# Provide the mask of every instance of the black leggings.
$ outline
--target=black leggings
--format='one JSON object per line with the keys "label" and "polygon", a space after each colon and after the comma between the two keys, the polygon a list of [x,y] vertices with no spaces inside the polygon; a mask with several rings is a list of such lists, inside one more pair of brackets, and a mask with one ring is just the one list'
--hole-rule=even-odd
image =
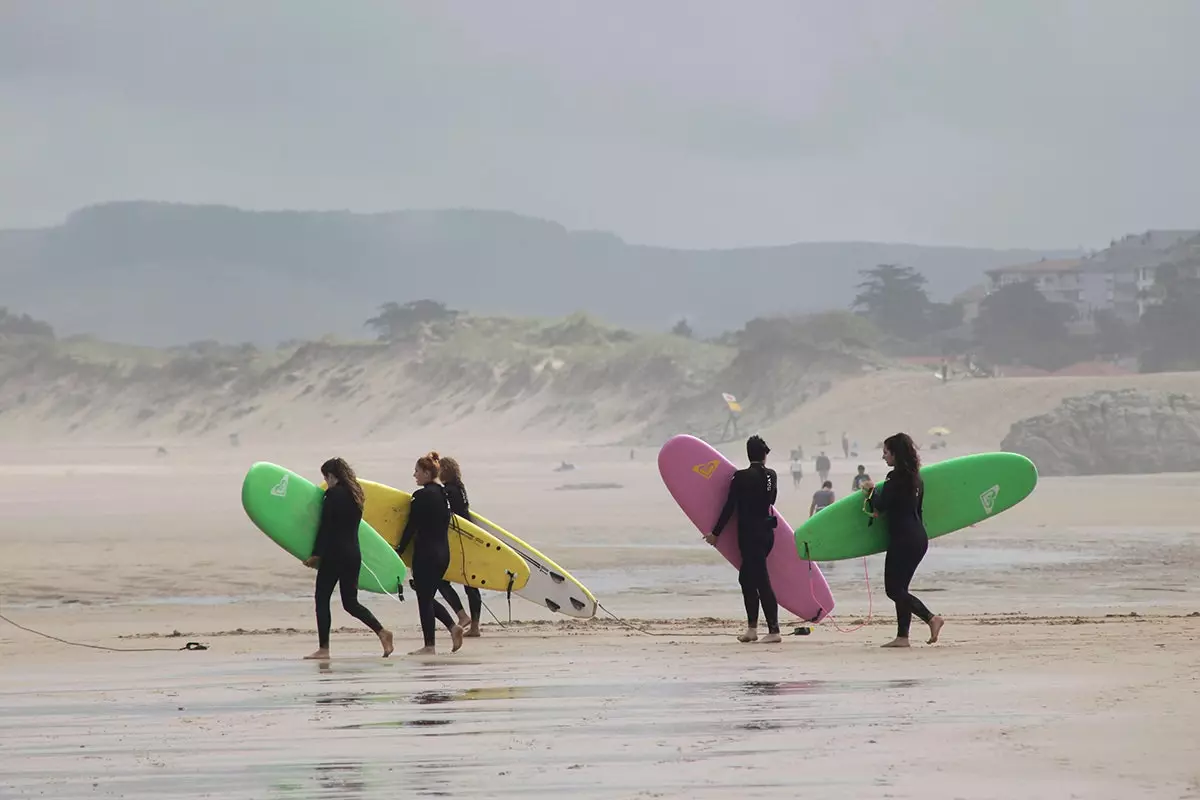
{"label": "black leggings", "polygon": [[922,531],[919,539],[894,541],[890,544],[886,554],[884,571],[886,596],[895,603],[897,618],[897,637],[908,638],[913,614],[928,623],[934,616],[920,600],[909,592],[910,583],[928,548],[928,541]]}
{"label": "black leggings", "polygon": [[[480,590],[466,585],[464,589],[468,601],[471,621],[475,624],[479,623],[482,606],[482,602]],[[439,593],[455,613],[461,613],[464,607],[460,598],[450,581],[443,581],[439,589]]]}
{"label": "black leggings", "polygon": [[739,580],[742,590],[749,628],[757,628],[760,603],[767,623],[769,633],[779,633],[778,614],[778,603],[770,582],[766,561],[770,548],[742,553],[742,563],[739,573]]}
{"label": "black leggings", "polygon": [[377,634],[383,627],[370,611],[357,600],[357,582],[361,566],[361,558],[336,558],[324,557],[319,562],[315,586],[316,615],[318,626],[319,647],[326,650],[329,646],[331,623],[330,601],[335,584],[340,585],[342,606],[347,613],[361,621]]}
{"label": "black leggings", "polygon": [[433,647],[435,643],[435,619],[445,625],[448,630],[452,630],[456,623],[444,606],[436,599],[436,595],[444,580],[444,576],[449,564],[449,555],[448,551],[443,554],[426,554],[414,555],[412,574],[417,600],[425,647]]}

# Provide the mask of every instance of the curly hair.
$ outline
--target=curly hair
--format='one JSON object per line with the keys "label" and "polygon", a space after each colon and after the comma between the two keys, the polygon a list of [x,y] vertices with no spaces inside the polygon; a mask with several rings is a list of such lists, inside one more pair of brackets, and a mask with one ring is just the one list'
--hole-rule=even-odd
{"label": "curly hair", "polygon": [[919,473],[921,466],[920,456],[911,437],[905,433],[898,433],[885,439],[884,445],[893,457],[893,474],[889,480],[914,492],[921,484]]}
{"label": "curly hair", "polygon": [[339,457],[328,459],[321,467],[321,472],[328,482],[329,477],[335,477],[339,484],[346,486],[360,511],[364,504],[364,492],[352,467],[343,459]]}
{"label": "curly hair", "polygon": [[439,475],[439,479],[443,484],[452,483],[462,484],[462,475],[460,466],[456,459],[452,457],[445,457],[440,460]]}

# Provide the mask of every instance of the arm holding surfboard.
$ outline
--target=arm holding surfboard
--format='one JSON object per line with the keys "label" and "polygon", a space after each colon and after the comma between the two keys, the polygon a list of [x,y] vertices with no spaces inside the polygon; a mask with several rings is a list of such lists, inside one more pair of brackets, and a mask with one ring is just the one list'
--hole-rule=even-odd
{"label": "arm holding surfboard", "polygon": [[737,503],[737,493],[735,490],[734,483],[738,477],[736,472],[731,479],[727,498],[717,522],[711,533],[705,534],[703,537],[708,544],[715,545],[717,538],[727,525],[736,509]]}
{"label": "arm holding surfboard", "polygon": [[303,562],[307,566],[314,569],[319,566],[321,558],[325,553],[329,539],[331,535],[330,530],[334,522],[339,492],[333,492],[331,498],[331,492],[327,489],[323,499],[319,526],[310,557]]}

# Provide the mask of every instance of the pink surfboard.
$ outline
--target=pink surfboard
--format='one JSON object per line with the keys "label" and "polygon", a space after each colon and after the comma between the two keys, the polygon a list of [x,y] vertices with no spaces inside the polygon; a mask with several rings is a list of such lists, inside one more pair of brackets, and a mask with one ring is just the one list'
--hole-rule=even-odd
{"label": "pink surfboard", "polygon": [[[717,521],[728,494],[730,481],[737,468],[719,452],[704,441],[688,435],[678,435],[665,442],[658,456],[659,471],[667,488],[685,514],[702,533],[710,532]],[[834,600],[827,582],[817,565],[801,558],[796,550],[793,530],[776,510],[771,509],[778,522],[775,532],[776,540],[767,561],[772,587],[782,608],[805,620],[819,622],[833,610]],[[717,550],[737,569],[741,563],[735,514],[718,539]]]}

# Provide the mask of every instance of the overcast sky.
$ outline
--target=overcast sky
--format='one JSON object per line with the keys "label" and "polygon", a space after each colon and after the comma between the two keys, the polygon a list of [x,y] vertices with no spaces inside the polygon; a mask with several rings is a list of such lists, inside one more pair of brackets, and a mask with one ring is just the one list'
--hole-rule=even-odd
{"label": "overcast sky", "polygon": [[459,207],[507,209],[552,219],[574,228],[612,230],[630,241],[700,247],[843,239],[1040,247],[1103,246],[1114,236],[1151,227],[1200,227],[1200,3],[1193,0],[930,0],[722,2],[704,0],[403,2],[392,0],[0,0],[0,228],[53,224],[79,206],[118,198],[218,202],[254,208],[389,209]]}

